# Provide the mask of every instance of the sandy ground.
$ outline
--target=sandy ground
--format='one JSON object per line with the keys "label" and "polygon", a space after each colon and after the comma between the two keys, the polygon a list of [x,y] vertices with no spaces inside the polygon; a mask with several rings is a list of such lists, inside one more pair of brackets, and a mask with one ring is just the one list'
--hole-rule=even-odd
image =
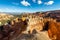
{"label": "sandy ground", "polygon": [[42,32],[34,34],[22,34],[12,40],[51,40],[48,36],[47,31],[42,31]]}

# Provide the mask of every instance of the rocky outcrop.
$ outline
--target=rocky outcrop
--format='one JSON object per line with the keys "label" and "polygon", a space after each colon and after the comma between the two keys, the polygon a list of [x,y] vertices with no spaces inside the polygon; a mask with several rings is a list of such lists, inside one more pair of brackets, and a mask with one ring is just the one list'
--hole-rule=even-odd
{"label": "rocky outcrop", "polygon": [[27,21],[25,20],[26,21],[22,21],[22,19],[18,19],[19,22],[13,21],[14,24],[12,25],[10,21],[9,24],[0,26],[0,30],[1,28],[0,33],[0,40],[12,40],[12,38],[16,38],[18,35],[22,33],[22,31],[25,31],[27,26]]}
{"label": "rocky outcrop", "polygon": [[60,32],[60,24],[59,26],[60,23],[58,22],[48,21],[45,25],[44,29],[42,30],[47,30],[48,32],[49,37],[53,40],[60,40],[60,34],[59,36]]}

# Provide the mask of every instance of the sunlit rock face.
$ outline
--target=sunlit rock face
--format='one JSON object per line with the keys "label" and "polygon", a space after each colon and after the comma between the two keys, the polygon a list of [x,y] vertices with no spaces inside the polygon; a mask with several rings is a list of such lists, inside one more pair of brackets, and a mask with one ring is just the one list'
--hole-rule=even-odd
{"label": "sunlit rock face", "polygon": [[36,32],[41,32],[39,31],[43,29],[44,22],[43,24],[43,17],[35,16],[30,16],[29,18],[28,25],[26,31],[27,33],[29,30],[31,34],[33,31],[34,30],[38,31]]}
{"label": "sunlit rock face", "polygon": [[60,40],[60,34],[59,36],[60,32],[60,24],[59,26],[60,23],[51,21],[47,24],[49,24],[48,28],[49,26],[48,33],[49,37],[53,40]]}
{"label": "sunlit rock face", "polygon": [[7,20],[14,17],[13,15],[2,13],[0,13],[0,20]]}

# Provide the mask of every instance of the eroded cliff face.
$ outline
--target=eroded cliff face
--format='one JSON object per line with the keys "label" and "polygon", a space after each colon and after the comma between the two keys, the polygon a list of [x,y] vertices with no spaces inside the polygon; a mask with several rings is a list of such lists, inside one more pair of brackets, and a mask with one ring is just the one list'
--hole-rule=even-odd
{"label": "eroded cliff face", "polygon": [[27,26],[27,24],[26,20],[24,21],[21,20],[23,19],[18,19],[19,22],[16,22],[16,20],[13,20],[13,24],[12,21],[6,25],[4,25],[0,26],[0,40],[11,40],[15,38],[23,32],[21,31],[25,31]]}
{"label": "eroded cliff face", "polygon": [[[59,37],[60,31],[59,27],[60,29],[60,24],[59,26],[60,23],[57,23],[56,21],[51,18],[45,18],[37,16],[28,16],[30,17],[17,18],[11,21],[9,21],[11,22],[5,25],[2,25],[0,28],[1,29],[0,32],[0,39],[3,40],[60,40],[60,35]],[[43,29],[46,28],[45,30]]]}
{"label": "eroded cliff face", "polygon": [[47,24],[49,25],[48,28],[49,26],[48,33],[49,37],[53,40],[60,40],[60,34],[59,36],[60,32],[60,24],[59,26],[60,23],[51,21]]}
{"label": "eroded cliff face", "polygon": [[33,30],[37,30],[35,31],[40,32],[43,28],[44,23],[43,22],[43,17],[30,17],[28,23],[27,30],[26,28],[27,33],[29,30],[31,34],[33,31]]}

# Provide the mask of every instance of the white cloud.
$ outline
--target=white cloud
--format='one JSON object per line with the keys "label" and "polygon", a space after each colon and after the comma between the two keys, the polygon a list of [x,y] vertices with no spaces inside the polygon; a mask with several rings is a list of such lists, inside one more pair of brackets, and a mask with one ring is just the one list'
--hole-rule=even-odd
{"label": "white cloud", "polygon": [[30,3],[24,0],[20,2],[22,3],[21,4],[25,6],[30,6]]}
{"label": "white cloud", "polygon": [[38,4],[42,4],[42,1],[40,0],[38,0]]}
{"label": "white cloud", "polygon": [[53,1],[48,1],[50,2],[45,2],[46,5],[51,5],[55,2]]}

